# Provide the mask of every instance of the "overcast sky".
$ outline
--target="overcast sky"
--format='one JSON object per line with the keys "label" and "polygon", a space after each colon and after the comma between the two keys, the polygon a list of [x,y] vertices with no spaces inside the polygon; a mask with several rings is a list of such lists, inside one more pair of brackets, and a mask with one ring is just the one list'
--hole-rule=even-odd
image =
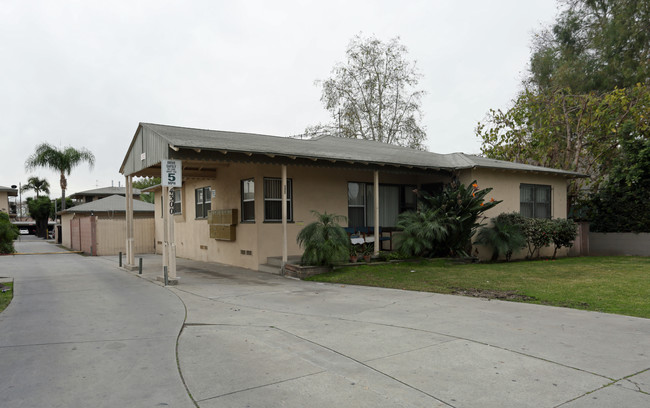
{"label": "overcast sky", "polygon": [[30,174],[49,179],[52,196],[60,196],[59,175],[50,170],[25,171],[24,162],[38,144],[46,142],[59,146],[86,147],[96,155],[96,165],[91,171],[84,163],[69,176],[67,194],[125,182],[118,170],[139,122],[286,136],[303,133],[306,126],[330,120],[314,81],[327,78],[336,62],[344,60],[346,47],[354,34],[374,35],[383,41],[399,36],[423,75],[419,87],[427,92],[422,102],[428,150],[441,153],[458,152],[479,153],[480,143],[473,130],[490,108],[506,108],[517,92],[529,58],[532,32],[553,21],[557,10],[555,0],[523,1],[519,0],[339,1],[164,1],[68,1],[0,0],[0,131],[1,151],[0,186],[25,183]]}

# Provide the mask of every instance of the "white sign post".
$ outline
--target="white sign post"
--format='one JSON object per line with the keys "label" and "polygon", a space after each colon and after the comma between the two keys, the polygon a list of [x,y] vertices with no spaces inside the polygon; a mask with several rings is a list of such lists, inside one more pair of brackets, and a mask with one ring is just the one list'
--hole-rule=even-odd
{"label": "white sign post", "polygon": [[161,174],[162,186],[167,187],[182,187],[182,162],[179,160],[162,160],[161,170]]}
{"label": "white sign post", "polygon": [[168,207],[164,212],[163,217],[166,218],[165,227],[165,240],[163,248],[168,250],[163,250],[163,270],[166,264],[168,271],[168,275],[167,280],[169,284],[175,284],[179,281],[176,276],[176,248],[174,234],[174,188],[178,188],[182,187],[182,162],[179,160],[162,160],[161,167],[161,180],[163,188],[163,194],[167,193]]}

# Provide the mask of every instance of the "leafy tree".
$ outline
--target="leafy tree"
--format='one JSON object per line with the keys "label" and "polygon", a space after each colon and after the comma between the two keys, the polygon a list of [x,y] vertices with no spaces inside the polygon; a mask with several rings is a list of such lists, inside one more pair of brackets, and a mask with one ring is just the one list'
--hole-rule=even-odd
{"label": "leafy tree", "polygon": [[[650,87],[638,85],[627,89],[618,89],[604,93],[573,94],[566,90],[556,90],[538,94],[527,89],[519,95],[512,108],[506,111],[490,110],[486,122],[478,125],[476,132],[482,140],[481,153],[490,158],[527,163],[578,172],[590,175],[591,188],[595,191],[609,173],[612,165],[620,156],[619,145],[627,140],[650,139]],[[571,193],[575,196],[581,186],[573,184]]]}
{"label": "leafy tree", "polygon": [[50,193],[49,186],[50,188],[49,182],[45,179],[41,179],[34,176],[28,177],[28,182],[24,185],[22,187],[21,191],[23,192],[29,190],[35,191],[36,198],[39,198],[41,192],[48,194]]}
{"label": "leafy tree", "polygon": [[469,256],[471,252],[471,239],[482,224],[482,214],[502,202],[493,200],[485,201],[486,197],[493,188],[480,189],[475,180],[468,186],[455,182],[445,186],[440,194],[431,195],[423,191],[418,191],[418,213],[404,212],[398,218],[398,226],[404,230],[398,241],[398,250],[407,255],[426,256]]}
{"label": "leafy tree", "polygon": [[65,192],[67,188],[67,183],[66,174],[70,175],[72,169],[83,162],[87,162],[92,169],[95,161],[95,157],[92,152],[84,148],[78,149],[69,146],[64,149],[60,149],[47,143],[42,143],[36,147],[35,151],[26,161],[25,165],[28,170],[38,167],[44,167],[60,172],[60,185],[62,193],[62,201],[63,205],[62,210],[66,210]]}
{"label": "leafy tree", "polygon": [[343,228],[337,223],[346,221],[346,217],[325,212],[321,213],[312,210],[312,214],[317,218],[317,221],[311,223],[303,228],[297,236],[297,243],[305,249],[301,259],[301,264],[312,265],[330,265],[338,261],[342,261],[348,256],[350,243],[348,235]]}
{"label": "leafy tree", "polygon": [[13,243],[13,242],[19,235],[17,227],[11,223],[8,214],[0,211],[0,254],[8,254],[16,252]]}
{"label": "leafy tree", "polygon": [[618,88],[626,88],[634,86],[638,83],[647,85],[650,77],[650,2],[641,0],[563,0],[561,10],[554,24],[535,35],[528,82],[537,91],[545,91],[551,89],[570,88],[572,92],[585,93],[592,91],[606,92]]}
{"label": "leafy tree", "polygon": [[643,140],[633,140],[625,142],[622,147],[623,152],[622,159],[616,163],[603,187],[586,203],[588,210],[588,217],[591,221],[591,229],[596,232],[650,232],[650,200],[648,200],[647,187],[650,183],[650,139]]}
{"label": "leafy tree", "polygon": [[49,197],[42,196],[44,197],[32,198],[27,198],[27,204],[30,215],[36,224],[36,234],[38,237],[47,238],[48,223],[51,207],[51,202]]}
{"label": "leafy tree", "polygon": [[[144,189],[153,186],[161,184],[161,177],[143,177],[133,181],[133,188]],[[146,202],[150,203],[154,203],[154,196],[153,192],[146,192],[140,194],[140,200]]]}
{"label": "leafy tree", "polygon": [[[62,211],[61,200],[61,198],[57,198],[54,202],[51,202],[50,207],[50,218],[55,221],[57,217],[55,212]],[[75,202],[70,198],[66,196],[66,207],[64,208],[70,208],[74,206],[75,206]]]}
{"label": "leafy tree", "polygon": [[421,76],[416,69],[415,64],[407,61],[407,48],[399,42],[399,37],[385,43],[373,37],[363,38],[359,34],[350,41],[346,52],[347,63],[339,63],[335,66],[329,79],[315,82],[322,87],[321,101],[332,116],[334,123],[327,125],[320,125],[306,129],[307,134],[328,133],[337,128],[340,136],[350,138],[364,139],[421,149],[426,136],[421,121],[420,102],[424,92],[416,89]]}
{"label": "leafy tree", "polygon": [[516,97],[512,108],[505,111],[491,109],[486,120],[478,125],[476,132],[482,141],[482,153],[488,157],[540,165],[588,174],[591,178],[571,185],[571,197],[576,197],[581,189],[588,186],[594,193],[608,176],[613,164],[621,158],[621,144],[627,140],[650,139],[649,114],[650,102],[650,2],[633,0],[560,0],[561,9],[554,24],[538,33],[535,37],[528,75],[523,84],[524,90]]}

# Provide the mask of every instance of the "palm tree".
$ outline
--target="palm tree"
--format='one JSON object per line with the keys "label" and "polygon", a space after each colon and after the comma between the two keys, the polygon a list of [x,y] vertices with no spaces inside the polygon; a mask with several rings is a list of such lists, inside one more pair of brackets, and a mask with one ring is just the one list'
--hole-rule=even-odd
{"label": "palm tree", "polygon": [[89,163],[90,168],[94,166],[95,158],[92,152],[84,148],[78,149],[69,146],[62,150],[46,143],[42,143],[36,147],[35,152],[26,161],[25,165],[28,170],[38,167],[45,167],[60,172],[60,184],[62,192],[62,210],[66,210],[65,192],[67,185],[66,174],[70,175],[72,169],[84,161]]}
{"label": "palm tree", "polygon": [[334,214],[322,213],[313,210],[311,211],[318,220],[311,223],[302,229],[297,236],[297,241],[300,246],[305,248],[300,262],[305,265],[319,265],[328,266],[337,261],[343,261],[349,254],[350,241],[348,235],[338,222],[347,221],[346,217]]}
{"label": "palm tree", "polygon": [[39,198],[39,193],[43,192],[49,195],[50,192],[49,187],[50,187],[49,182],[45,179],[41,179],[35,176],[30,176],[26,184],[21,187],[21,192],[28,190],[32,190],[36,193],[36,198]]}

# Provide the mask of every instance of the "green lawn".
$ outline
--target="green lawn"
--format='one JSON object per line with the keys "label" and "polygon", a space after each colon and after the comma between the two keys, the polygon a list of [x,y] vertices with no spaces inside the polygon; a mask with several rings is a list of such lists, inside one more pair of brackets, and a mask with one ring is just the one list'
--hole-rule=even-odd
{"label": "green lawn", "polygon": [[11,290],[4,292],[0,292],[0,312],[1,312],[8,306],[12,299],[13,295],[13,283],[4,283],[3,285],[11,288]]}
{"label": "green lawn", "polygon": [[650,258],[640,257],[581,257],[550,260],[524,261],[505,263],[455,264],[445,260],[428,260],[413,262],[347,267],[310,278],[316,281],[393,288],[441,293],[455,293],[558,306],[650,318]]}

